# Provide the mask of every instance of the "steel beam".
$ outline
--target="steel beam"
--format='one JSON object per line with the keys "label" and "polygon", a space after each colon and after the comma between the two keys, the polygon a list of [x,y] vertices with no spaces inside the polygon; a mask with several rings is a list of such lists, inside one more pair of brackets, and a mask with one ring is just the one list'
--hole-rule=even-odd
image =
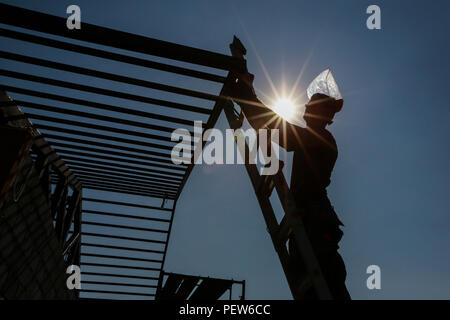
{"label": "steel beam", "polygon": [[0,10],[2,14],[0,17],[0,23],[65,37],[108,46],[186,62],[225,70],[244,70],[244,66],[240,59],[221,54],[164,41],[98,26],[83,22],[83,28],[71,30],[62,26],[66,26],[66,18],[59,17],[39,12],[4,4],[0,4]]}
{"label": "steel beam", "polygon": [[78,53],[96,57],[135,65],[144,67],[173,73],[205,80],[221,83],[225,82],[225,77],[210,73],[186,68],[162,63],[140,58],[93,48],[77,44],[70,43],[48,38],[38,36],[2,28],[0,28],[0,36],[28,42],[59,49]]}
{"label": "steel beam", "polygon": [[131,247],[115,246],[111,245],[107,245],[92,243],[83,242],[81,243],[82,247],[91,247],[102,248],[118,250],[131,251],[143,252],[148,253],[163,254],[163,251],[159,250],[143,249]]}
{"label": "steel beam", "polygon": [[158,278],[157,277],[143,276],[130,275],[118,274],[107,273],[93,272],[82,272],[82,275],[104,276],[110,277],[129,278],[134,279],[138,279],[154,281],[158,280]]}
{"label": "steel beam", "polygon": [[169,108],[192,112],[204,114],[210,114],[210,110],[206,108],[198,107],[149,97],[143,96],[106,89],[69,82],[28,74],[13,71],[4,69],[0,69],[0,75],[2,76],[14,78],[33,82],[46,84],[64,88],[77,90],[102,95],[145,103],[153,105],[157,105]]}
{"label": "steel beam", "polygon": [[163,244],[167,243],[165,241],[140,238],[132,237],[121,236],[113,235],[98,233],[86,232],[82,232],[82,236],[90,236],[97,237],[110,238],[117,239],[134,241],[152,243]]}
{"label": "steel beam", "polygon": [[114,81],[156,90],[163,91],[212,101],[216,101],[221,98],[215,95],[192,90],[162,84],[155,82],[128,77],[96,70],[75,66],[38,58],[18,54],[1,50],[0,51],[0,58],[7,59],[54,69],[64,71],[71,72],[77,74],[81,74],[102,79]]}
{"label": "steel beam", "polygon": [[128,214],[124,214],[112,213],[95,210],[83,210],[83,213],[88,214],[99,215],[116,217],[143,220],[151,221],[164,222],[170,222],[170,220],[168,219],[155,218],[143,216],[132,215]]}
{"label": "steel beam", "polygon": [[159,233],[163,233],[167,234],[169,232],[166,230],[157,229],[140,227],[129,226],[121,224],[121,225],[106,223],[94,222],[88,221],[84,221],[83,224],[86,225],[100,226],[101,227],[116,228],[123,229],[141,231]]}
{"label": "steel beam", "polygon": [[[71,109],[55,107],[56,106],[45,105],[17,99],[14,100],[15,105],[23,106],[28,108],[33,109],[48,111],[54,113],[74,116],[103,121],[104,122],[108,122],[117,123],[134,127],[147,129],[164,132],[170,133],[179,128],[168,127],[159,125],[149,124],[151,123],[125,119],[122,117],[117,117],[107,116],[103,114],[90,113]],[[186,129],[189,133],[192,137],[193,133],[187,129]],[[170,139],[167,141],[171,141]]]}
{"label": "steel beam", "polygon": [[85,197],[81,200],[85,201],[101,203],[117,205],[131,207],[147,209],[154,210],[172,212],[172,209],[166,208],[157,207],[148,205],[144,205],[135,203],[132,203],[120,201],[115,201],[99,199]]}
{"label": "steel beam", "polygon": [[139,258],[122,256],[110,255],[99,254],[87,253],[82,253],[81,256],[94,257],[102,258],[115,259],[122,260],[137,261],[144,262],[157,263],[161,263],[161,260],[151,259]]}

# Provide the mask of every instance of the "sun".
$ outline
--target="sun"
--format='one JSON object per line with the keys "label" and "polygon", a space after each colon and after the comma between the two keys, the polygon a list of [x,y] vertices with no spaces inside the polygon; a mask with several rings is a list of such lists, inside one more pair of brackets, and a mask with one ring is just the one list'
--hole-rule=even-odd
{"label": "sun", "polygon": [[281,117],[285,120],[288,121],[294,120],[295,117],[297,112],[297,107],[295,103],[291,99],[287,98],[280,98],[273,103],[272,108],[274,112],[275,112]]}

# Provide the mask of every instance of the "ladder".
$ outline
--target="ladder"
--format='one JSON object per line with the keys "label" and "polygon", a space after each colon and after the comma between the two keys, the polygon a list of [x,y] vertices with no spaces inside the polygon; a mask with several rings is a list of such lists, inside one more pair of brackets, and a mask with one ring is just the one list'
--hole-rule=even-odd
{"label": "ladder", "polygon": [[[329,288],[323,275],[307,234],[294,198],[288,186],[282,170],[282,166],[283,162],[279,160],[280,164],[278,172],[273,175],[260,175],[257,165],[246,160],[246,154],[249,154],[249,147],[244,137],[234,136],[238,139],[244,139],[243,148],[239,150],[244,161],[247,172],[249,176],[255,192],[269,233],[274,247],[278,255],[280,261],[293,297],[296,300],[303,299],[305,293],[312,285],[318,298],[322,300],[331,300],[332,298]],[[307,275],[304,280],[300,282],[296,271],[288,252],[286,244],[291,234],[294,236],[296,246],[306,270]],[[241,113],[237,113],[231,100],[224,101],[223,109],[231,129],[238,135],[243,133],[239,130],[242,126],[244,115]],[[273,189],[275,189],[280,200],[284,212],[284,216],[279,224],[277,220],[270,199]],[[230,46],[233,56],[242,59],[246,52],[241,42],[235,37],[233,42]],[[266,150],[271,150],[271,138],[265,140],[268,145]],[[257,138],[258,144],[261,139]]]}
{"label": "ladder", "polygon": [[[294,299],[302,299],[304,293],[312,284],[319,299],[330,300],[332,297],[306,233],[306,231],[294,199],[283,174],[281,164],[277,173],[273,175],[260,175],[256,164],[249,163],[249,161],[245,161],[245,166],[256,194],[267,228],[280,261]],[[287,248],[286,243],[290,235],[294,235],[295,244],[307,271],[307,280],[300,284],[297,280],[295,267],[291,262]],[[229,101],[224,105],[224,110],[231,129],[235,130],[235,134],[243,135],[240,129],[243,115],[237,115],[234,108],[233,102]],[[275,189],[282,205],[284,216],[279,224],[277,220],[270,199],[273,189]],[[244,160],[249,148],[245,141],[244,150],[239,150]],[[238,141],[246,138],[242,137],[237,137]],[[269,145],[267,150],[272,147]],[[267,143],[270,144],[270,139]]]}

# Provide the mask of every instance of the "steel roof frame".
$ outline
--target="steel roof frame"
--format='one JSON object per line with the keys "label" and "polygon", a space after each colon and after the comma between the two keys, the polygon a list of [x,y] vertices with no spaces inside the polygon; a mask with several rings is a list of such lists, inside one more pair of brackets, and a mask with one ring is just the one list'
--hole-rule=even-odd
{"label": "steel roof frame", "polygon": [[[183,117],[177,117],[94,101],[68,94],[59,94],[29,89],[25,85],[17,86],[0,83],[0,89],[9,93],[27,96],[26,100],[17,98],[9,102],[2,102],[1,107],[16,105],[26,108],[24,114],[10,120],[16,120],[24,117],[34,121],[33,125],[42,135],[33,139],[43,145],[51,145],[53,151],[67,166],[64,170],[75,177],[84,189],[107,191],[164,199],[161,207],[107,199],[83,197],[82,226],[87,227],[107,228],[110,232],[93,232],[82,229],[81,256],[121,261],[153,263],[157,266],[147,267],[135,264],[93,263],[90,259],[81,261],[81,265],[92,267],[82,275],[109,278],[146,280],[145,284],[87,279],[81,282],[96,287],[80,290],[87,293],[153,297],[153,292],[104,290],[104,285],[138,288],[156,288],[156,283],[149,285],[148,281],[158,281],[160,275],[139,275],[122,272],[110,273],[109,269],[127,269],[163,272],[176,204],[194,165],[175,165],[170,160],[170,151],[175,143],[166,135],[175,129],[174,124],[188,128],[193,127],[193,122]],[[225,93],[230,81],[230,73],[244,69],[243,61],[230,56],[98,26],[83,22],[81,30],[67,30],[65,18],[59,17],[0,3],[0,24],[26,29],[27,32],[0,27],[0,36],[49,48],[166,72],[221,84],[223,88],[219,94],[202,92],[49,60],[4,50],[0,50],[0,59],[97,79],[106,80],[213,102],[213,108],[186,104],[163,99],[77,83],[0,68],[0,76],[7,77],[24,84],[34,83],[45,84],[51,87],[137,102],[145,106],[154,105],[168,109],[209,116],[203,129],[213,128],[227,99]],[[92,47],[91,44],[99,45],[193,64],[188,67],[183,67]],[[90,219],[92,217],[105,217],[130,221],[145,221],[165,224],[164,228],[145,228]],[[102,242],[98,239],[108,239],[155,244],[157,248],[130,246]],[[107,115],[61,107],[58,103],[67,103],[104,112],[111,112],[120,116]],[[88,208],[91,203],[113,205],[117,212],[93,210]],[[194,69],[196,65],[228,71],[228,76]],[[132,236],[128,233],[117,233],[110,229],[129,230],[143,232],[146,236]],[[145,258],[119,254],[123,252],[129,254],[135,253],[151,255]],[[52,102],[44,104],[30,101],[31,98],[46,99]],[[149,212],[145,215],[135,215],[132,210],[144,209]],[[86,120],[71,120],[58,115],[71,115]],[[164,206],[165,200],[174,200],[170,209]],[[172,126],[153,124],[154,120],[172,124]],[[142,121],[126,119],[126,115],[139,117]],[[156,234],[164,234],[163,239],[150,237]],[[90,248],[96,248],[96,253],[84,251]],[[153,130],[151,134],[137,129]],[[57,183],[57,177],[53,174],[52,181]],[[92,123],[92,119],[106,124]],[[53,36],[64,37],[63,41]],[[80,40],[72,43],[65,40]],[[126,207],[126,214],[120,209]],[[117,250],[114,254],[107,250]],[[154,213],[163,214],[162,218]]]}

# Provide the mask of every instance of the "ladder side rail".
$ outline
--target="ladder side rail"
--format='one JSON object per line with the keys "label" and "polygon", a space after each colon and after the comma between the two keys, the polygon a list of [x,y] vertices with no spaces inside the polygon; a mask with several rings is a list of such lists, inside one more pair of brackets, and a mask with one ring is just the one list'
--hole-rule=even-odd
{"label": "ladder side rail", "polygon": [[[245,161],[246,170],[249,176],[256,194],[264,219],[274,247],[277,253],[287,280],[290,289],[294,299],[300,298],[297,294],[296,285],[292,268],[289,262],[289,255],[285,244],[279,241],[278,236],[279,226],[272,206],[268,198],[269,197],[264,197],[256,192],[259,180],[261,177],[258,171],[256,164],[252,164]],[[240,128],[235,125],[233,109],[234,107],[232,102],[228,101],[224,109],[228,121],[231,129],[236,130]],[[245,150],[240,150],[245,160],[245,155],[248,154],[248,146],[246,142],[244,146]]]}
{"label": "ladder side rail", "polygon": [[[245,166],[252,183],[270,235],[274,246],[278,254],[290,288],[294,298],[298,297],[298,293],[296,287],[292,267],[289,263],[289,254],[286,247],[286,241],[291,233],[294,235],[295,243],[304,263],[311,282],[319,298],[325,300],[330,300],[332,297],[308,237],[298,209],[285,179],[283,172],[280,170],[275,175],[269,176],[269,181],[272,180],[283,208],[285,215],[279,225],[278,223],[273,208],[267,195],[263,195],[259,190],[261,182],[263,178],[259,173],[256,164],[249,163],[246,158],[249,153],[249,148],[246,140],[242,148],[237,147],[244,159]],[[224,109],[226,116],[231,128],[236,131],[240,125],[236,118],[233,102],[228,101]],[[259,132],[257,132],[257,141],[262,141],[259,137]],[[272,143],[269,139],[266,143]],[[272,146],[266,146],[268,150]]]}
{"label": "ladder side rail", "polygon": [[[294,236],[295,244],[296,245],[310,277],[313,285],[319,298],[323,300],[331,300],[332,298],[329,288],[326,282],[309,239],[303,222],[301,218],[299,209],[297,208],[296,203],[288,186],[282,171],[279,171],[278,173],[272,176],[277,193],[285,213],[285,223],[291,231]],[[282,233],[282,225],[278,234],[280,241],[282,241],[287,238]]]}

